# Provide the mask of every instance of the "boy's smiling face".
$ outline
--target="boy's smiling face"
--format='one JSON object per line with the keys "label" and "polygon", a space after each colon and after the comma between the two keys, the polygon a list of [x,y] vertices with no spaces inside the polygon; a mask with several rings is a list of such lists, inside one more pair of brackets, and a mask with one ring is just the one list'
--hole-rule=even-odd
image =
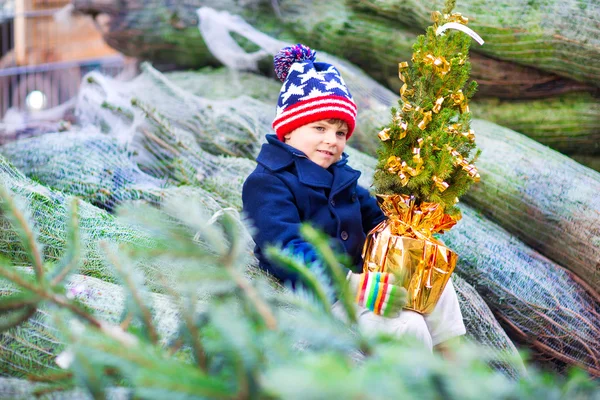
{"label": "boy's smiling face", "polygon": [[285,143],[303,152],[312,161],[323,168],[327,168],[340,159],[346,144],[348,128],[346,122],[338,120],[322,120],[307,124],[285,135],[284,138]]}

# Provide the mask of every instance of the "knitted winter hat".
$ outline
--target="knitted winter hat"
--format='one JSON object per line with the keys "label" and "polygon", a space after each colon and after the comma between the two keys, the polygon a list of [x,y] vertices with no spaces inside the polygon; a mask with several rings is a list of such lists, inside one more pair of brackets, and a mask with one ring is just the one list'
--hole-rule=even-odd
{"label": "knitted winter hat", "polygon": [[330,119],[340,119],[346,122],[348,126],[347,139],[351,136],[355,127],[357,108],[347,87],[339,72],[333,65],[320,62],[315,62],[316,52],[301,44],[283,48],[274,56],[274,68],[279,79],[284,83],[280,92],[277,107],[277,114],[273,123],[273,127],[279,139],[283,141],[284,135],[302,126],[315,121]]}

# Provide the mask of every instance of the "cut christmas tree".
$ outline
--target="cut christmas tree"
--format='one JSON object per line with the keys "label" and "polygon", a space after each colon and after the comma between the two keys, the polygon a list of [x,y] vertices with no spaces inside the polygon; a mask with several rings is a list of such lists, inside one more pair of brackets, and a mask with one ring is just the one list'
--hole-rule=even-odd
{"label": "cut christmas tree", "polygon": [[363,251],[365,271],[393,272],[402,275],[404,284],[409,293],[408,309],[422,313],[431,312],[442,293],[456,265],[458,255],[432,236],[451,228],[460,218],[460,212],[455,205],[472,183],[479,180],[479,174],[473,165],[475,149],[474,133],[470,128],[471,117],[468,102],[477,88],[474,81],[467,85],[470,69],[468,54],[471,39],[483,43],[480,37],[466,26],[468,20],[457,13],[451,14],[455,1],[448,0],[443,14],[439,11],[432,14],[434,24],[428,28],[426,34],[419,36],[413,48],[412,65],[404,62],[399,63],[399,75],[402,83],[398,108],[392,108],[392,121],[378,135],[382,142],[374,183],[380,206],[388,218],[370,232]]}

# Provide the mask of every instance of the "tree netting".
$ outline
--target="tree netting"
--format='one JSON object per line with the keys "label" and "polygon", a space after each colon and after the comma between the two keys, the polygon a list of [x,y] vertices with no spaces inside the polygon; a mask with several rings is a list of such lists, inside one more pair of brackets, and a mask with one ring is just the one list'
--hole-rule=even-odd
{"label": "tree netting", "polygon": [[531,138],[560,152],[571,156],[585,154],[596,155],[600,154],[600,103],[597,97],[583,93],[569,94],[548,99],[525,101],[502,101],[495,99],[481,99],[473,103],[472,111],[475,116],[498,124],[524,134]]}
{"label": "tree netting", "polygon": [[[474,1],[458,1],[455,10],[470,18],[469,26],[486,40],[486,45],[476,50],[493,57],[532,66],[564,76],[598,85],[600,81],[600,30],[597,23],[600,17],[600,5],[595,0],[541,1],[532,1],[525,3],[515,0],[482,0]],[[428,1],[352,0],[350,5],[359,10],[368,10],[406,25],[424,28],[431,23],[431,13],[444,7],[443,1],[435,0]]]}
{"label": "tree netting", "polygon": [[[108,169],[120,174],[118,166],[129,173],[136,170],[135,177],[148,186],[137,190],[152,192],[151,184],[156,184],[156,190],[202,190],[209,212],[224,206],[240,209],[241,183],[255,166],[254,161],[244,157],[251,148],[255,153],[263,137],[258,135],[269,132],[270,119],[274,113],[273,107],[249,97],[217,101],[199,97],[170,82],[167,77],[146,66],[143,75],[128,83],[119,82],[94,74],[88,76],[79,96],[78,114],[85,127],[73,133],[49,135],[27,140],[35,151],[18,142],[8,147],[7,152],[34,176],[46,178],[45,185],[70,189],[73,195],[90,196],[102,207],[109,208],[130,197],[112,197],[107,205],[92,194],[113,189],[114,179],[85,179],[80,175],[92,173],[89,168],[97,169],[99,177]],[[461,257],[457,273],[486,295],[485,300],[507,325],[517,327],[527,336],[548,347],[546,354],[595,370],[597,355],[587,349],[598,349],[598,303],[585,292],[578,283],[556,265],[468,207],[462,206],[464,218],[445,239]],[[469,337],[494,349],[515,349],[475,293],[457,279],[463,312],[469,326],[481,328],[469,330]],[[368,97],[357,86],[351,89],[367,114],[372,111],[372,133],[377,122],[387,118],[388,106],[375,97]],[[376,161],[371,157],[350,149],[352,166],[364,172],[360,183],[368,188]],[[227,156],[223,156],[213,141],[224,140],[213,127],[218,123],[209,118],[221,118],[221,110],[227,110],[230,121],[239,118],[230,131],[224,123],[220,127],[230,133],[219,146],[227,146]],[[21,182],[21,186],[44,189],[48,196],[60,194],[29,180],[7,165],[8,175]],[[55,214],[50,208],[37,215],[42,218],[35,225],[57,223],[58,218],[65,215],[63,201]],[[52,173],[45,165],[33,165],[35,156],[53,160],[52,154],[60,154],[60,171]],[[89,209],[106,219],[103,230],[116,223],[110,214],[89,205]],[[82,166],[82,155],[94,152],[94,143],[98,143],[97,152],[105,151],[104,157],[88,156],[89,165]],[[146,196],[143,192],[137,198],[160,206],[163,197]],[[180,127],[200,114],[207,117],[191,129]],[[573,339],[564,347],[556,348],[556,339],[571,335]],[[380,97],[393,99],[394,95],[379,87],[368,92],[382,93]],[[353,79],[360,81],[349,69],[342,72],[349,86]],[[501,128],[481,122],[491,137]],[[135,238],[135,228],[119,226],[120,233],[128,231]],[[251,117],[253,129],[239,129]],[[87,226],[82,220],[82,230],[95,232],[96,226]],[[89,125],[101,122],[103,134]],[[85,240],[93,242],[99,235],[95,233]],[[118,236],[104,235],[111,240],[123,240]],[[173,160],[178,160],[179,170],[172,168]],[[202,114],[196,108],[211,106]],[[77,148],[82,154],[65,150]],[[125,183],[124,177],[116,177],[117,181]],[[547,304],[556,297],[562,301]],[[42,232],[40,240],[49,242]],[[509,301],[507,296],[502,290],[512,293]],[[55,235],[64,238],[64,230]],[[21,340],[20,345],[27,346],[27,340]],[[367,134],[368,129],[364,129],[358,136]],[[262,114],[248,115],[259,110]],[[73,182],[87,182],[79,186]],[[250,113],[243,105],[249,104]],[[30,203],[29,208],[35,208],[36,204]]]}
{"label": "tree netting", "polygon": [[[0,337],[0,347],[2,355],[2,361],[0,365],[0,376],[21,376],[34,375],[51,370],[61,370],[56,362],[56,358],[65,348],[60,332],[46,310],[38,309],[33,318],[21,325],[4,333]],[[117,324],[122,321],[125,302],[125,296],[123,288],[119,285],[85,275],[73,275],[67,285],[67,296],[78,299],[92,311],[94,316],[111,323]],[[152,305],[155,312],[155,320],[158,333],[163,341],[167,341],[172,334],[178,329],[177,318],[177,310],[168,295],[152,293]],[[15,287],[2,280],[1,294],[7,295],[15,291]]]}
{"label": "tree netting", "polygon": [[[58,392],[48,392],[49,385],[41,383],[30,382],[24,379],[0,377],[0,398],[4,399],[19,400],[28,400],[34,398],[41,400],[70,400],[74,399],[83,400],[92,400],[93,398],[89,393],[82,389],[76,389]],[[123,388],[109,388],[106,392],[106,400],[127,400],[131,398],[131,391]]]}
{"label": "tree netting", "polygon": [[[198,21],[195,11],[198,7],[212,7],[220,11],[227,11],[243,18],[257,29],[274,37],[291,42],[302,42],[312,47],[346,59],[360,67],[382,84],[397,91],[401,86],[397,76],[397,62],[410,59],[417,29],[375,14],[372,10],[355,9],[345,0],[316,1],[290,0],[283,2],[191,0],[183,2],[165,2],[157,0],[143,0],[140,7],[140,1],[124,0],[107,6],[102,0],[72,0],[75,10],[95,17],[100,13],[106,22],[103,26],[103,35],[108,44],[124,54],[141,59],[149,60],[158,65],[177,66],[181,68],[198,68],[208,65],[217,66],[219,62],[208,49],[197,29]],[[506,98],[540,98],[572,91],[593,90],[595,86],[577,82],[537,69],[474,53],[472,60],[472,77],[480,83],[479,95]],[[260,70],[271,71],[270,62],[266,56]]]}
{"label": "tree netting", "polygon": [[[577,154],[600,154],[600,103],[593,95],[585,93],[569,94],[547,99],[512,101],[479,98],[471,102],[471,110],[474,116],[503,126],[524,134],[541,143],[570,156]],[[215,69],[208,67],[199,74],[191,74],[187,72],[169,72],[169,80],[188,91],[202,97],[222,100],[230,98],[234,93],[245,94],[268,104],[275,104],[280,86],[278,81],[260,76],[256,74],[244,72],[233,74],[226,68]],[[361,137],[361,141],[353,146],[370,154],[374,154],[378,143],[374,140],[368,142]],[[360,110],[359,130],[367,131],[373,127],[361,127],[362,120],[372,110]],[[395,79],[400,82],[396,73]]]}

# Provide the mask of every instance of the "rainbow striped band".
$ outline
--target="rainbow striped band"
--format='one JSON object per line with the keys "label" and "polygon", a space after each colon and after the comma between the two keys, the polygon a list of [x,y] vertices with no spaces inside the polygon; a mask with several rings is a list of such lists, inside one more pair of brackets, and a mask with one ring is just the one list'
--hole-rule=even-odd
{"label": "rainbow striped band", "polygon": [[363,273],[359,285],[359,289],[357,292],[356,302],[360,305],[371,310],[376,314],[383,314],[384,310],[388,303],[391,294],[389,282],[389,274],[373,273]]}
{"label": "rainbow striped band", "polygon": [[353,101],[345,97],[328,95],[314,98],[298,102],[288,107],[282,112],[278,114],[273,122],[273,127],[279,139],[283,140],[284,135],[300,127],[315,121],[331,119],[340,119],[344,121],[348,124],[348,130],[347,139],[351,136],[355,126],[357,111],[357,106]]}

